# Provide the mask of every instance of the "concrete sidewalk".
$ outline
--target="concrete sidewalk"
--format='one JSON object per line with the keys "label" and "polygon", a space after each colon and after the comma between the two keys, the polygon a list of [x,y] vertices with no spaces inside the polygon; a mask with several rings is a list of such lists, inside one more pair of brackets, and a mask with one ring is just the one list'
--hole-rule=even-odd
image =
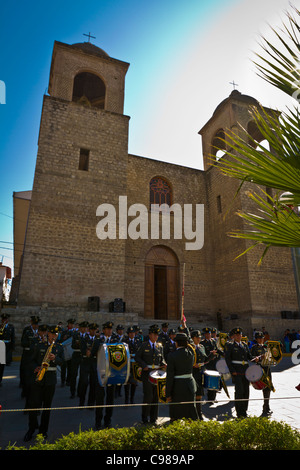
{"label": "concrete sidewalk", "polygon": [[[0,448],[4,449],[9,443],[18,446],[24,446],[28,447],[34,443],[34,439],[28,443],[24,443],[23,438],[28,429],[28,415],[23,410],[25,402],[21,395],[21,390],[19,386],[19,369],[20,363],[17,361],[5,367],[3,382],[0,388],[0,404],[3,410],[0,416]],[[300,431],[300,392],[294,388],[300,383],[300,365],[293,365],[291,357],[285,356],[279,364],[272,368],[272,378],[275,389],[271,394],[270,405],[273,413],[270,419],[283,422]],[[69,387],[60,387],[60,376],[58,382],[53,403],[48,434],[48,440],[52,442],[63,435],[93,429],[95,422],[95,410],[87,408],[78,409],[78,398],[70,399]],[[116,407],[113,414],[112,427],[120,427],[138,425],[141,421],[142,385],[138,384],[135,400],[136,405],[124,405],[124,390],[122,386],[122,397],[116,398],[115,403]],[[204,420],[214,420],[223,421],[235,417],[234,400],[234,388],[230,379],[227,383],[230,401],[223,390],[217,394],[217,401],[211,405],[207,403],[203,404]],[[248,410],[248,416],[260,416],[262,411],[263,399],[262,391],[257,390],[250,386],[250,398]],[[167,405],[160,404],[159,411],[159,424],[169,421],[169,410]],[[65,408],[58,411],[54,408]]]}

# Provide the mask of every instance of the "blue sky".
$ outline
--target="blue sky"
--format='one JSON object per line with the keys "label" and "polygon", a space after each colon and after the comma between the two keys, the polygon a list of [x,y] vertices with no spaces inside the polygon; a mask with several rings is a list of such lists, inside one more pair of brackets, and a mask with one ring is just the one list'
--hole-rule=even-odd
{"label": "blue sky", "polygon": [[[97,37],[91,41],[106,51],[110,56],[130,63],[125,84],[125,114],[130,115],[129,142],[129,153],[202,169],[200,129],[211,116],[215,108],[232,90],[231,80],[239,84],[238,90],[255,97],[265,105],[282,109],[286,101],[284,96],[256,76],[251,59],[253,52],[259,50],[257,43],[259,36],[269,30],[267,24],[280,25],[290,1],[284,0],[122,0],[90,0],[86,2],[65,0],[47,2],[28,0],[2,0],[0,11],[0,80],[6,84],[6,104],[0,104],[0,158],[1,180],[0,217],[0,262],[3,255],[3,263],[12,267],[13,255],[13,212],[12,197],[14,191],[23,191],[32,189],[37,150],[37,143],[43,96],[47,91],[52,50],[55,40],[71,44],[88,40],[83,34],[88,32]],[[299,0],[292,3],[299,8]]]}

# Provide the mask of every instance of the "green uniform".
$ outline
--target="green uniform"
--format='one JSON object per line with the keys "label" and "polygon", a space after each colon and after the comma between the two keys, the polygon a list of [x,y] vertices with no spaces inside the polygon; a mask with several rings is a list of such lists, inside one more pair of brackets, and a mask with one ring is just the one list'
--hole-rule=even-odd
{"label": "green uniform", "polygon": [[[193,376],[194,352],[190,347],[179,347],[175,351],[170,353],[168,359],[166,385],[166,397],[171,397],[172,401],[170,404],[170,416],[171,420],[175,420],[184,418],[196,420],[198,417],[195,401],[197,386],[196,382]],[[192,402],[190,403],[177,404],[180,402]]]}

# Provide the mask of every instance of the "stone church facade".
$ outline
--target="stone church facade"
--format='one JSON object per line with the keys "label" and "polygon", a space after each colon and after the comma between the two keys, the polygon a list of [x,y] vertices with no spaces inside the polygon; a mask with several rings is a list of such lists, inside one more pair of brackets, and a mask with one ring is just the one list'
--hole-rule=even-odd
{"label": "stone church facade", "polygon": [[[248,242],[227,237],[229,230],[242,228],[243,220],[235,215],[237,210],[249,208],[250,201],[244,190],[234,199],[239,182],[222,175],[216,166],[212,166],[209,156],[226,129],[234,129],[239,123],[258,137],[248,107],[259,103],[253,98],[235,91],[217,107],[210,119],[199,132],[202,138],[204,165],[204,171],[128,154],[128,131],[130,118],[124,114],[125,77],[129,64],[110,57],[101,49],[90,43],[66,44],[55,41],[52,58],[48,94],[44,96],[39,135],[37,158],[21,266],[15,291],[18,309],[38,308],[52,310],[60,308],[66,317],[73,311],[87,312],[94,311],[114,317],[114,300],[121,299],[125,318],[159,323],[164,320],[178,324],[181,315],[183,272],[184,276],[184,312],[189,322],[195,326],[205,323],[217,326],[222,320],[227,328],[231,320],[249,328],[280,321],[283,311],[298,311],[298,304],[291,252],[287,249],[271,249],[262,265],[258,266],[259,250],[253,250],[236,260],[234,259],[248,247]],[[187,249],[187,243],[193,242],[184,231],[182,237],[174,238],[175,212],[155,213],[152,203],[173,205],[179,210],[188,205],[192,208],[193,230],[196,235],[196,206],[205,208],[201,221],[204,244],[198,249]],[[127,208],[138,205],[147,211],[144,227],[148,227],[148,237],[131,237],[120,230],[120,221],[133,222],[137,216],[120,209],[120,196]],[[97,208],[105,204],[115,207],[115,238],[100,239],[96,230],[101,219],[97,213]],[[151,238],[151,221],[153,216],[170,221],[170,237]]]}

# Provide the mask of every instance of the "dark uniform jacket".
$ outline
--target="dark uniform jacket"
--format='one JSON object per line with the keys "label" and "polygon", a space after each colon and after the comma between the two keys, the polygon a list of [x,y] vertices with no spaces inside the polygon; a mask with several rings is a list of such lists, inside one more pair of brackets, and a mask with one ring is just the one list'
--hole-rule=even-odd
{"label": "dark uniform jacket", "polygon": [[136,361],[143,369],[148,366],[151,369],[153,365],[157,368],[167,365],[164,358],[163,347],[161,343],[157,342],[153,351],[150,341],[146,341],[141,344],[136,353],[135,357]]}
{"label": "dark uniform jacket", "polygon": [[[60,343],[55,343],[52,348],[52,353],[56,356],[54,361],[50,361],[48,369],[45,373],[44,377],[41,382],[44,385],[55,385],[57,382],[57,366],[61,366],[64,360],[63,348]],[[50,345],[47,341],[47,343],[40,341],[35,342],[33,353],[32,362],[34,368],[41,366],[44,359],[46,353]]]}
{"label": "dark uniform jacket", "polygon": [[228,367],[231,374],[235,372],[239,375],[244,375],[246,370],[248,367],[248,361],[251,361],[255,357],[250,352],[247,344],[243,342],[237,343],[236,341],[231,343],[227,343],[227,346],[225,350],[225,359]]}

